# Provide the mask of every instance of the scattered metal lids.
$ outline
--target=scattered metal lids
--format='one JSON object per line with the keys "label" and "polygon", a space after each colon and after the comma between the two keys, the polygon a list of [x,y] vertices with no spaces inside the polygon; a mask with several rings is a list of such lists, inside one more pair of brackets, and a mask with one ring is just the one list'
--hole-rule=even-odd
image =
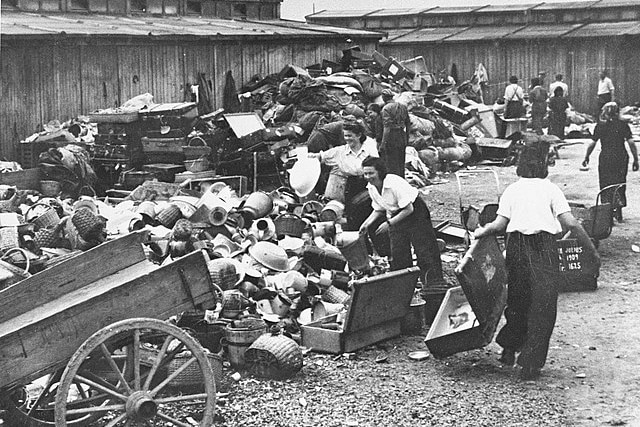
{"label": "scattered metal lids", "polygon": [[430,356],[428,351],[424,350],[420,350],[416,351],[413,351],[408,354],[408,357],[413,360],[420,361],[427,359]]}

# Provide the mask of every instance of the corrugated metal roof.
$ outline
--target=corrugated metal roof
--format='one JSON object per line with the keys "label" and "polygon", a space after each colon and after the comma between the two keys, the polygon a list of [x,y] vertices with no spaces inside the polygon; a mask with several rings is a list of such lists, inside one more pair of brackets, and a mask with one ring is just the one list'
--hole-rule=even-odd
{"label": "corrugated metal roof", "polygon": [[598,2],[600,0],[593,0],[589,1],[563,2],[558,2],[544,3],[536,7],[532,10],[538,11],[555,10],[561,10],[565,9],[569,10],[578,9],[585,9]]}
{"label": "corrugated metal roof", "polygon": [[368,15],[368,17],[389,16],[397,16],[416,15],[429,10],[433,9],[435,7],[430,7],[426,8],[417,8],[395,9],[382,9],[378,11],[373,12]]}
{"label": "corrugated metal roof", "polygon": [[523,28],[520,30],[506,36],[505,39],[533,39],[556,38],[560,37],[584,25],[585,24],[560,24],[556,25],[534,24]]}
{"label": "corrugated metal roof", "polygon": [[301,22],[284,20],[262,21],[240,20],[241,21],[210,18],[186,17],[123,16],[88,14],[52,14],[48,15],[23,12],[8,12],[2,14],[2,24],[0,31],[1,36],[37,36],[45,34],[63,34],[67,36],[118,36],[191,37],[201,38],[216,37],[305,37],[350,36],[381,38],[382,34],[370,31],[311,24]]}
{"label": "corrugated metal roof", "polygon": [[600,0],[595,4],[590,7],[595,8],[593,9],[612,7],[624,7],[624,6],[640,8],[640,2],[637,0]]}
{"label": "corrugated metal roof", "polygon": [[523,12],[538,6],[543,3],[533,3],[529,4],[522,4],[500,5],[489,5],[478,10],[473,13],[489,13],[512,12],[518,12],[522,11]]}
{"label": "corrugated metal roof", "polygon": [[584,26],[564,36],[564,37],[573,38],[600,37],[630,35],[640,35],[640,21],[626,21],[622,22],[592,23]]}
{"label": "corrugated metal roof", "polygon": [[377,11],[382,10],[378,8],[377,9],[353,10],[347,10],[349,9],[341,10],[323,10],[319,12],[312,14],[306,16],[307,19],[320,18],[343,18],[358,17],[362,17]]}
{"label": "corrugated metal roof", "polygon": [[482,26],[470,27],[459,33],[447,38],[446,41],[468,41],[491,40],[501,39],[525,26],[515,26]]}
{"label": "corrugated metal roof", "polygon": [[424,12],[425,15],[438,14],[460,14],[474,12],[487,6],[460,6],[458,7],[438,7]]}
{"label": "corrugated metal roof", "polygon": [[437,27],[435,28],[423,28],[415,31],[407,32],[403,35],[401,35],[394,39],[389,38],[389,41],[382,41],[381,44],[407,44],[425,42],[437,42],[461,32],[469,28],[470,27]]}

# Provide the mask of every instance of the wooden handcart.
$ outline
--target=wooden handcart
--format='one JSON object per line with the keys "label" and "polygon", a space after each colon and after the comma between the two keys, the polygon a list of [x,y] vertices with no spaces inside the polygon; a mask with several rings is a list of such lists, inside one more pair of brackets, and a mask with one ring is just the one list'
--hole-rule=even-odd
{"label": "wooden handcart", "polygon": [[[0,291],[0,393],[4,410],[4,425],[25,427],[38,426],[210,426],[213,422],[216,398],[214,375],[205,351],[199,343],[183,330],[164,320],[187,310],[206,309],[215,306],[216,299],[203,253],[195,252],[161,267],[146,260],[142,245],[144,234],[133,233],[80,254]],[[203,383],[189,390],[175,385],[177,377],[195,371]]]}

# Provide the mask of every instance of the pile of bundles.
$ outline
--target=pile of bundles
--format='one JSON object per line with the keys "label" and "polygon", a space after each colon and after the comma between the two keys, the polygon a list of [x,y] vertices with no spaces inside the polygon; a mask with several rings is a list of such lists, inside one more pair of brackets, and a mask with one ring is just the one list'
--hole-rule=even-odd
{"label": "pile of bundles", "polygon": [[[316,132],[325,130],[327,125],[341,121],[347,116],[352,116],[363,122],[369,136],[375,137],[375,128],[370,105],[384,106],[382,92],[386,89],[394,94],[394,101],[408,106],[412,125],[408,143],[417,150],[420,156],[433,172],[438,169],[442,162],[465,162],[471,157],[471,149],[465,142],[467,138],[456,122],[443,117],[440,109],[428,100],[456,93],[454,86],[433,84],[433,79],[411,71],[392,59],[385,58],[376,52],[376,62],[367,63],[370,67],[365,70],[352,67],[348,70],[321,76],[312,77],[309,71],[291,65],[286,67],[279,73],[262,78],[256,77],[238,91],[244,101],[243,106],[244,111],[259,111],[266,126],[263,139],[272,142],[283,140],[292,145],[306,143]],[[403,73],[392,74],[393,68],[385,67],[387,60],[397,64]],[[465,120],[470,117],[467,112],[463,111]],[[298,132],[287,131],[295,128]]]}

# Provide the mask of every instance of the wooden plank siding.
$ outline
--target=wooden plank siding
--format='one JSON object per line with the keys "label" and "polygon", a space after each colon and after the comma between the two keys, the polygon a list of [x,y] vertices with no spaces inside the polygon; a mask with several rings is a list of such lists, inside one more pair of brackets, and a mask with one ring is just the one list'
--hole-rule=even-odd
{"label": "wooden plank siding", "polygon": [[619,37],[576,39],[571,38],[555,39],[480,41],[472,43],[438,43],[382,44],[379,49],[383,54],[403,60],[423,55],[430,70],[435,73],[444,68],[450,69],[452,63],[456,63],[460,80],[470,79],[478,63],[483,63],[488,72],[490,83],[484,94],[486,103],[490,103],[503,95],[510,75],[517,75],[523,88],[528,89],[531,77],[537,76],[538,72],[544,71],[548,74],[544,83],[548,86],[554,79],[556,74],[561,73],[569,87],[571,103],[580,111],[596,115],[597,105],[596,96],[599,71],[603,68],[608,69],[616,89],[616,98],[623,105],[634,104],[640,101],[640,88],[637,75],[640,68],[640,37],[635,36]]}
{"label": "wooden plank siding", "polygon": [[[263,76],[278,72],[289,63],[303,67],[326,60],[337,61],[342,56],[341,51],[353,44],[329,34],[325,40],[255,40],[248,42],[237,40],[203,41],[155,41],[143,42],[123,41],[81,42],[44,40],[40,41],[3,41],[0,63],[2,90],[0,98],[0,157],[16,160],[18,141],[42,129],[42,124],[55,119],[62,122],[97,109],[117,106],[134,96],[148,92],[154,96],[154,101],[160,103],[190,101],[190,85],[198,82],[198,74],[202,72],[211,83],[215,108],[221,107],[226,71],[231,70],[238,89],[255,74]],[[366,52],[372,52],[376,47],[375,42],[353,40]]]}

